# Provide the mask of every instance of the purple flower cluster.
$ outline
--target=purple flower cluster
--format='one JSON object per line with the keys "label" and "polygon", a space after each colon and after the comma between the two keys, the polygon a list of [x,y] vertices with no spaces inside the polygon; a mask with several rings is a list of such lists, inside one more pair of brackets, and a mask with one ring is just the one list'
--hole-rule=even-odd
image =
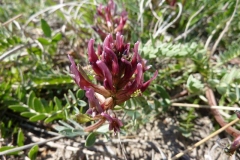
{"label": "purple flower cluster", "polygon": [[96,25],[92,27],[99,35],[102,40],[104,40],[106,36],[110,33],[115,34],[119,31],[122,35],[123,33],[123,29],[127,21],[127,13],[126,11],[122,11],[119,16],[118,12],[117,14],[117,9],[116,4],[112,1],[114,0],[110,0],[107,5],[108,6],[104,6],[100,5],[97,9],[97,13],[95,18],[96,22],[95,21]]}
{"label": "purple flower cluster", "polygon": [[[115,133],[118,132],[123,125],[121,121],[117,117],[113,110],[115,106],[121,104],[129,99],[134,96],[138,96],[142,94],[147,88],[150,84],[157,76],[158,72],[156,71],[151,79],[145,82],[144,81],[144,73],[151,67],[146,65],[146,60],[141,58],[138,52],[139,42],[135,42],[133,49],[130,49],[130,44],[124,42],[124,36],[119,32],[117,32],[115,38],[110,34],[106,35],[102,45],[98,45],[97,50],[94,49],[94,41],[95,40],[91,39],[88,44],[88,59],[92,68],[95,73],[95,77],[98,83],[99,84],[95,84],[90,81],[83,70],[78,69],[72,57],[70,55],[69,57],[71,64],[70,69],[74,80],[78,86],[86,91],[86,96],[88,99],[89,104],[89,108],[86,113],[96,120],[96,119],[105,120],[109,122],[109,130],[114,130]],[[98,7],[98,14],[102,16],[106,21],[107,25],[112,25],[112,21],[111,16],[114,9],[114,5],[112,1],[104,8],[106,13],[104,15],[101,11],[103,6]],[[117,28],[125,24],[125,19],[124,21],[120,18],[116,24],[118,24]],[[87,129],[88,132],[97,128],[91,126],[91,130]]]}

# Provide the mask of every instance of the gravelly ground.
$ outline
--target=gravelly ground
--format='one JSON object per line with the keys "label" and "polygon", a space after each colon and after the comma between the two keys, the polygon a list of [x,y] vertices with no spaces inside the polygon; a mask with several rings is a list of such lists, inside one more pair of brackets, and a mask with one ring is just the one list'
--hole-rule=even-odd
{"label": "gravelly ground", "polygon": [[[105,142],[105,139],[99,139],[96,144],[92,147],[86,148],[84,146],[84,140],[80,138],[74,139],[62,139],[55,143],[59,145],[63,145],[70,146],[74,148],[79,151],[71,151],[72,149],[65,147],[65,149],[61,149],[56,146],[59,149],[53,150],[51,149],[44,153],[44,146],[42,149],[42,155],[43,159],[54,160],[72,159],[73,160],[77,159],[86,160],[90,159],[103,160],[112,159],[149,160],[158,160],[163,159],[163,155],[168,159],[190,146],[209,135],[214,131],[212,123],[208,117],[201,117],[196,120],[195,128],[196,128],[191,137],[187,138],[183,137],[177,128],[178,122],[171,118],[158,118],[143,126],[135,133],[131,135],[127,136],[121,138],[121,143],[120,145],[119,140],[115,135],[110,142]],[[224,153],[222,148],[216,147],[218,146],[216,142],[219,137],[215,137],[206,143],[195,149],[190,153],[180,158],[180,160],[240,160],[239,155],[234,155],[230,157]],[[227,136],[224,133],[220,136]]]}
{"label": "gravelly ground", "polygon": [[[118,136],[110,135],[110,141],[100,137],[92,147],[84,147],[85,139],[84,137],[68,138],[60,139],[54,142],[49,142],[39,147],[39,154],[37,159],[56,160],[106,160],[110,159],[115,160],[154,160],[169,159],[178,153],[182,151],[211,134],[214,130],[213,123],[214,121],[209,119],[210,115],[204,116],[206,115],[198,116],[194,122],[195,126],[191,136],[188,138],[183,137],[181,133],[178,129],[179,123],[177,118],[170,113],[166,113],[158,116],[154,119],[150,120],[150,122],[140,127],[137,131],[123,137],[123,135],[119,140]],[[211,139],[204,144],[200,145],[198,148],[194,149],[189,153],[178,159],[181,160],[240,160],[240,154],[239,150],[235,153],[237,154],[230,157],[225,154],[222,147],[221,149],[216,141],[220,138],[223,139],[227,137],[227,134],[223,132],[219,135]],[[25,128],[26,144],[50,138],[50,136],[45,134],[39,134],[39,132],[32,132],[32,130]],[[28,160],[28,158],[23,156],[17,158],[10,156],[5,157],[0,157],[0,159],[21,159]],[[25,154],[26,156],[29,150],[25,150]]]}

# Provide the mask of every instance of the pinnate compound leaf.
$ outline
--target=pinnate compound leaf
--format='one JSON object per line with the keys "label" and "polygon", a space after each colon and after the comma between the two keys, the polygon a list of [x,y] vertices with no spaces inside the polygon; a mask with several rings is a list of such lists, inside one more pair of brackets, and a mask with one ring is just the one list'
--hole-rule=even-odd
{"label": "pinnate compound leaf", "polygon": [[35,160],[37,156],[38,150],[39,149],[38,145],[36,145],[32,147],[28,153],[28,157],[32,160]]}

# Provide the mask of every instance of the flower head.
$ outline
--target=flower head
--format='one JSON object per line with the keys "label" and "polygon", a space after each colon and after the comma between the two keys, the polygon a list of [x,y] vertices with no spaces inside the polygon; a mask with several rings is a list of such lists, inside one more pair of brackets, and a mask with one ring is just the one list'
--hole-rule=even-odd
{"label": "flower head", "polygon": [[97,13],[95,18],[96,20],[96,25],[92,28],[98,33],[103,41],[108,34],[109,33],[116,33],[118,32],[123,33],[123,29],[127,21],[127,13],[126,11],[122,11],[119,16],[118,12],[117,14],[117,9],[116,4],[112,1],[114,0],[109,0],[108,4],[105,6],[99,5],[97,9]]}
{"label": "flower head", "polygon": [[103,45],[98,45],[97,53],[94,48],[94,41],[95,40],[91,39],[88,44],[88,59],[92,68],[95,73],[95,78],[101,85],[93,84],[88,78],[86,73],[82,70],[77,68],[75,62],[70,55],[69,58],[71,63],[71,67],[70,67],[73,78],[80,88],[86,90],[86,96],[89,102],[89,110],[86,112],[93,117],[99,115],[103,115],[99,117],[104,117],[110,122],[109,129],[117,132],[122,125],[122,122],[117,119],[116,116],[111,116],[107,114],[108,111],[113,109],[116,105],[123,103],[132,97],[140,95],[145,91],[150,84],[156,77],[158,73],[157,70],[152,78],[145,82],[144,81],[144,73],[151,67],[146,65],[146,60],[143,60],[139,54],[138,51],[139,42],[136,42],[133,49],[130,49],[130,44],[124,42],[123,36],[118,32],[115,37],[115,40],[111,34],[107,35],[104,40]]}

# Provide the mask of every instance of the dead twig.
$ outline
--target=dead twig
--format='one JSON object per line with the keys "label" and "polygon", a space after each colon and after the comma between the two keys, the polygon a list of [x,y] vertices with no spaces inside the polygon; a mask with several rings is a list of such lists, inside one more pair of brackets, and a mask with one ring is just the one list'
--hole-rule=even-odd
{"label": "dead twig", "polygon": [[8,24],[22,16],[22,14],[19,14],[17,15],[3,23],[2,26],[4,26],[8,25]]}
{"label": "dead twig", "polygon": [[36,145],[42,145],[47,143],[48,142],[57,140],[62,138],[66,136],[61,135],[59,136],[58,136],[48,139],[44,140],[39,142],[33,143],[19,147],[18,147],[11,149],[1,152],[0,151],[0,156],[3,155],[9,154],[10,153],[24,150],[32,147]]}
{"label": "dead twig", "polygon": [[236,110],[240,110],[240,108],[238,107],[234,107],[220,106],[214,106],[204,105],[194,104],[180,103],[172,103],[171,106],[187,107],[192,108],[202,108],[215,109],[230,110],[234,111]]}

